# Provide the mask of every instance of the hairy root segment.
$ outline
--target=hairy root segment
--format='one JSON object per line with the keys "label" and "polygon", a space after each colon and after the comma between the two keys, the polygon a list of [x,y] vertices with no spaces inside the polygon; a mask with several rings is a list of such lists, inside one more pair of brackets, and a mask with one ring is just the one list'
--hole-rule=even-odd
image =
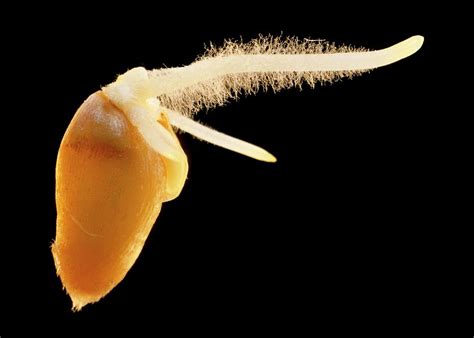
{"label": "hairy root segment", "polygon": [[[185,115],[190,116],[203,109],[209,109],[226,104],[230,100],[235,100],[242,95],[256,94],[261,88],[264,92],[270,90],[274,92],[294,87],[302,89],[304,82],[313,88],[318,84],[325,84],[334,82],[344,78],[350,78],[366,71],[358,70],[348,70],[346,71],[307,71],[261,72],[250,72],[230,73],[197,81],[191,85],[159,96],[162,105],[172,110],[178,111]],[[280,55],[313,54],[327,54],[357,52],[363,52],[367,49],[345,46],[338,47],[334,44],[321,40],[311,40],[307,39],[301,40],[295,37],[283,37],[261,36],[246,43],[229,40],[225,42],[223,47],[218,48],[211,45],[209,49],[189,67],[191,72],[193,66],[208,62],[212,59],[221,59],[227,57],[247,55]],[[163,81],[171,71],[175,69],[162,69],[154,72],[157,77],[163,76]]]}

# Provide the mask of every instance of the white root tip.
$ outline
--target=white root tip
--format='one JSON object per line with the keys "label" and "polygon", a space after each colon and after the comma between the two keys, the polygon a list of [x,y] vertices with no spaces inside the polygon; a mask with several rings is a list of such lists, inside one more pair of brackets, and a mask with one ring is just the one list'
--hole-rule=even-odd
{"label": "white root tip", "polygon": [[241,140],[209,128],[191,119],[186,117],[179,113],[167,109],[165,110],[171,124],[184,131],[193,135],[198,138],[213,144],[224,148],[261,161],[268,162],[276,162],[277,160],[272,154],[262,148]]}

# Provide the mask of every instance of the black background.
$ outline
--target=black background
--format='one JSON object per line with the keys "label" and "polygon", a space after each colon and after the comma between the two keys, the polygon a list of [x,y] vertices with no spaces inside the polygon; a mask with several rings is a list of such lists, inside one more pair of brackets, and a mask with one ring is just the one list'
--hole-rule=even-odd
{"label": "black background", "polygon": [[[390,7],[376,15],[358,16],[347,9],[344,16],[329,8],[309,12],[298,6],[273,10],[250,7],[199,13],[183,4],[182,13],[161,8],[134,10],[125,8],[106,14],[86,8],[63,9],[63,15],[37,16],[21,46],[20,61],[25,60],[26,78],[38,83],[25,104],[31,104],[32,148],[20,160],[28,162],[25,172],[33,189],[22,188],[12,201],[29,207],[28,212],[18,211],[21,237],[15,238],[15,273],[11,279],[16,297],[4,310],[14,319],[20,318],[40,329],[66,325],[74,332],[96,328],[149,330],[158,334],[168,328],[180,332],[187,330],[262,332],[289,330],[316,330],[320,327],[370,326],[374,323],[416,322],[422,309],[431,301],[425,271],[434,263],[419,246],[425,241],[428,224],[424,222],[425,196],[429,195],[434,174],[428,162],[434,148],[430,135],[436,118],[427,105],[433,94],[428,89],[435,36],[418,12],[404,13],[404,19],[389,17],[405,10]],[[203,52],[205,42],[219,44],[226,38],[249,40],[262,32],[324,39],[378,50],[416,34],[425,35],[425,44],[415,56],[356,78],[322,87],[287,90],[277,94],[261,92],[196,117],[221,131],[264,147],[278,158],[277,164],[262,163],[204,143],[186,134],[178,135],[189,158],[190,172],[180,198],[165,204],[141,254],[124,280],[107,297],[75,314],[56,274],[49,247],[55,235],[54,169],[59,143],[76,109],[86,97],[131,67],[143,66],[149,69],[187,65]]]}

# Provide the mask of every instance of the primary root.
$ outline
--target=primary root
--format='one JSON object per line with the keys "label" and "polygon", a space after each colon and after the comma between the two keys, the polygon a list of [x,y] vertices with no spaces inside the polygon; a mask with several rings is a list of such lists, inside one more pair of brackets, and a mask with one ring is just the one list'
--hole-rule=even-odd
{"label": "primary root", "polygon": [[318,83],[330,83],[344,77],[350,77],[363,73],[363,69],[324,70],[324,62],[313,57],[323,55],[334,56],[340,53],[358,54],[367,50],[360,48],[354,48],[345,46],[337,47],[333,44],[320,40],[300,40],[296,38],[276,38],[269,36],[261,36],[247,43],[228,41],[220,48],[210,47],[203,56],[190,65],[185,67],[153,70],[149,74],[162,105],[168,108],[189,116],[204,108],[207,109],[222,105],[231,99],[235,99],[242,94],[254,94],[260,89],[278,91],[288,88],[302,86],[305,82],[312,88]]}

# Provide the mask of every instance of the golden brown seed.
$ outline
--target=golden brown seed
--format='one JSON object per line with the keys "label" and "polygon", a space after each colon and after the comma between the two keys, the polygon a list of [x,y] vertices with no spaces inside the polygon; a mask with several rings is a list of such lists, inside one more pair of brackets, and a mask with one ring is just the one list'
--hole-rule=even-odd
{"label": "golden brown seed", "polygon": [[[79,309],[89,303],[98,301],[123,279],[137,258],[152,227],[161,209],[161,203],[165,198],[166,168],[161,156],[150,148],[136,128],[131,124],[124,113],[114,106],[102,92],[96,92],[89,97],[78,110],[68,128],[60,146],[56,170],[57,234],[52,249],[57,271],[66,290],[72,299],[74,309]],[[170,129],[169,125],[164,123],[165,128]]]}

